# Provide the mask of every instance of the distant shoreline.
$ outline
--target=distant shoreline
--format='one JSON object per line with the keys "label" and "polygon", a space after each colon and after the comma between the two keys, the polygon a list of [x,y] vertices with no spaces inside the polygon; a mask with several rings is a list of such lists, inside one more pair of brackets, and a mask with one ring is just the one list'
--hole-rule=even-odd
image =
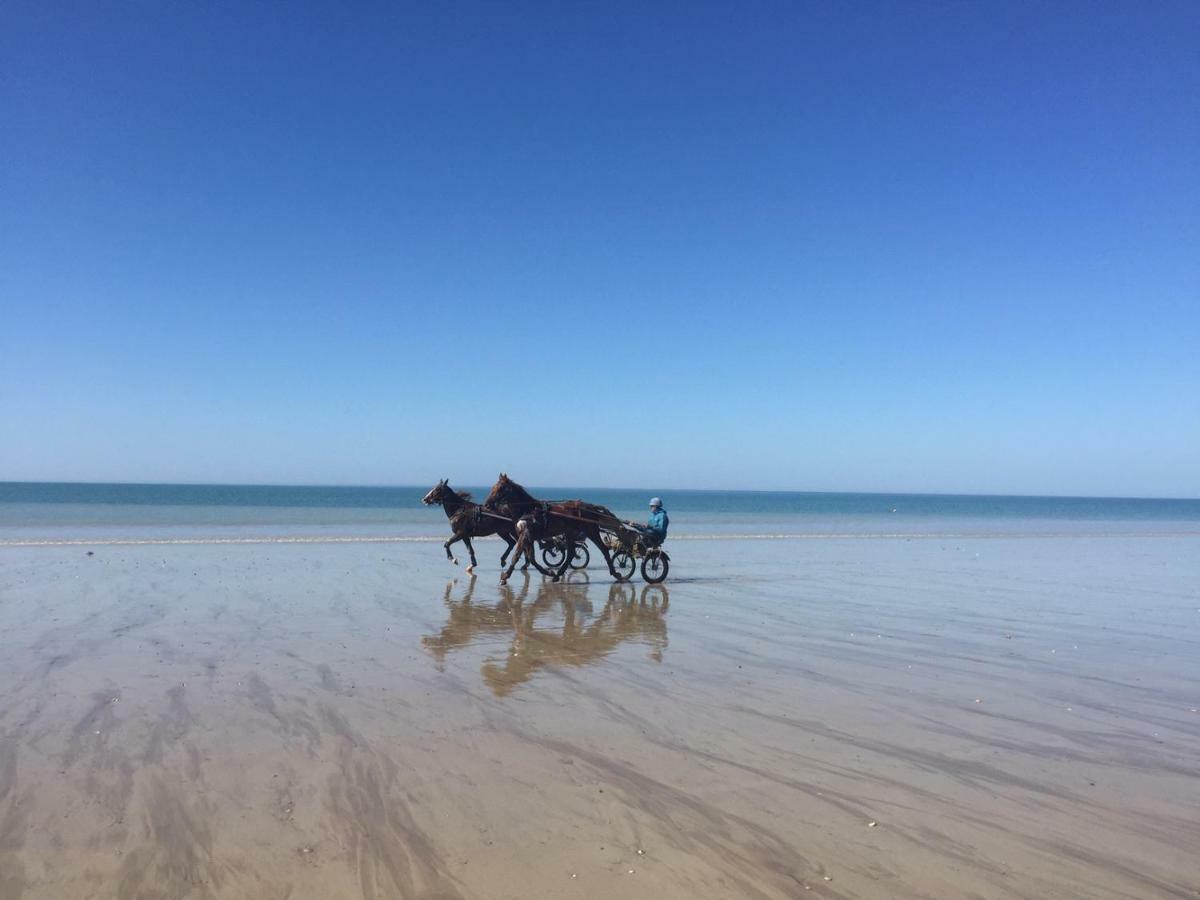
{"label": "distant shoreline", "polygon": [[[736,488],[682,488],[678,487],[529,485],[531,490],[548,494],[554,492],[615,492],[705,494],[750,494],[807,497],[879,497],[912,498],[1086,501],[1108,500],[1119,501],[1156,501],[1200,503],[1200,497],[1066,493],[1060,494],[888,490],[815,490]],[[10,487],[127,488],[179,488],[229,490],[393,491],[428,490],[429,485],[411,484],[380,485],[358,484],[324,484],[209,482],[163,482],[0,480],[0,502],[4,502],[3,490]],[[457,487],[472,491],[487,490],[487,486],[464,484]]]}
{"label": "distant shoreline", "polygon": [[[943,491],[800,491],[781,488],[707,487],[615,487],[547,485],[528,485],[531,491],[547,495],[585,493],[708,494],[715,497],[724,494],[755,494],[768,497],[855,498],[872,498],[966,500],[1048,500],[1052,502],[1092,502],[1099,500],[1134,503],[1200,503],[1200,497],[1128,496],[1120,494],[951,492]],[[91,488],[118,488],[214,491],[295,491],[310,492],[331,491],[364,492],[382,491],[389,492],[428,491],[428,485],[301,485],[284,482],[261,482],[255,484],[214,481],[33,481],[0,481],[0,503],[11,502],[4,497],[7,490],[17,490],[66,488],[85,491]],[[476,493],[489,490],[487,486],[462,483],[455,487]]]}

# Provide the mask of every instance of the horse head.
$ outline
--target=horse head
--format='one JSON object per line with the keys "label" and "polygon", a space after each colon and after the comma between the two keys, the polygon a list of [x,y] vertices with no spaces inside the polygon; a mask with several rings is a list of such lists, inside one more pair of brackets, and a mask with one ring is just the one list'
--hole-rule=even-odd
{"label": "horse head", "polygon": [[510,478],[505,473],[501,473],[500,477],[491,490],[484,504],[486,508],[497,509],[506,506],[512,511],[514,507],[522,509],[537,505],[539,501],[535,498],[521,485]]}
{"label": "horse head", "polygon": [[447,479],[441,479],[422,499],[422,504],[429,505],[440,504],[450,490],[448,487]]}
{"label": "horse head", "polygon": [[511,491],[511,486],[515,484],[505,473],[500,473],[497,481],[492,487],[483,504],[485,508],[494,509],[498,505],[506,502],[510,499]]}

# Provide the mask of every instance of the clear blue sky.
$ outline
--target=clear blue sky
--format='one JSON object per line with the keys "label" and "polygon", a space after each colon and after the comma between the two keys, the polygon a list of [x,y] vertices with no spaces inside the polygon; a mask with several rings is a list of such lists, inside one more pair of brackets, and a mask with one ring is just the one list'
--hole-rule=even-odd
{"label": "clear blue sky", "polygon": [[1176,3],[337,4],[333,3],[5,3],[0,24],[0,479],[392,484],[490,481],[501,468],[532,484],[1200,496],[1200,4]]}

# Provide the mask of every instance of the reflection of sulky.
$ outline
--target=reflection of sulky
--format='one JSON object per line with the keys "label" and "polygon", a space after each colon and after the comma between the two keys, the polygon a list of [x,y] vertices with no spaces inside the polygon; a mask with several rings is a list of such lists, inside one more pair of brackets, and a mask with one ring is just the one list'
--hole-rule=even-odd
{"label": "reflection of sulky", "polygon": [[[440,666],[450,651],[507,631],[513,634],[509,651],[503,663],[484,662],[481,676],[497,696],[506,696],[544,667],[585,666],[602,660],[626,640],[649,645],[650,658],[660,663],[667,643],[665,614],[670,596],[663,585],[646,585],[640,590],[628,583],[611,584],[604,608],[593,618],[587,583],[539,583],[530,601],[531,581],[527,578],[517,591],[506,585],[500,588],[500,601],[494,606],[472,603],[476,580],[472,577],[460,601],[451,600],[452,583],[446,587],[444,602],[449,612],[448,622],[437,635],[424,637],[421,642],[436,658]],[[562,625],[550,624],[561,609]]]}

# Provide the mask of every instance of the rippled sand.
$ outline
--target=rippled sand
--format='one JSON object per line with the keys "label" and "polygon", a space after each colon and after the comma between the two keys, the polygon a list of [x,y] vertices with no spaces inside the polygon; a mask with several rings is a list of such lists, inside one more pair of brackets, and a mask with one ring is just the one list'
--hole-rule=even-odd
{"label": "rippled sand", "polygon": [[681,542],[673,548],[673,576],[663,588],[613,584],[594,567],[589,582],[496,584],[496,543],[480,543],[485,569],[472,580],[428,544],[191,545],[0,548],[0,898],[375,898],[1196,897],[1200,888],[1200,538],[1040,538]]}

